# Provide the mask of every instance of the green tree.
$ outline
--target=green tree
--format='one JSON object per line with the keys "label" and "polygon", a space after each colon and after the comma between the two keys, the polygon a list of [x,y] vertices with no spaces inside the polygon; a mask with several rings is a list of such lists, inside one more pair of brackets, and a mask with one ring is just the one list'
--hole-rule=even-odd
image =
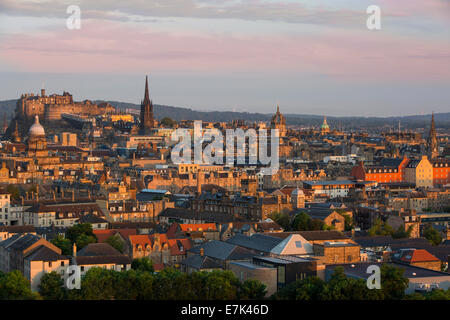
{"label": "green tree", "polygon": [[62,254],[65,255],[71,255],[72,253],[72,244],[71,240],[63,237],[64,236],[59,235],[52,239],[51,242],[53,244],[62,250]]}
{"label": "green tree", "polygon": [[391,226],[385,222],[383,222],[379,217],[368,231],[368,235],[370,236],[381,235],[393,235],[394,232]]}
{"label": "green tree", "polygon": [[308,216],[305,212],[301,212],[295,216],[292,225],[292,229],[296,231],[305,231],[309,230],[310,225],[310,221],[311,219],[309,215]]}
{"label": "green tree", "polygon": [[406,231],[405,230],[403,226],[399,226],[397,230],[392,234],[392,237],[396,239],[401,238],[409,238],[413,229],[413,228],[412,224],[411,227],[410,225]]}
{"label": "green tree", "polygon": [[401,299],[405,297],[405,291],[408,287],[409,281],[404,275],[404,270],[385,264],[381,265],[381,290],[385,300],[392,300]]}
{"label": "green tree", "polygon": [[39,294],[46,300],[61,300],[66,298],[66,289],[65,291],[63,280],[60,275],[53,271],[49,273],[45,273],[42,277],[39,286]]}
{"label": "green tree", "polygon": [[154,277],[154,283],[153,287],[154,291],[154,296],[156,300],[175,300],[180,299],[180,295],[186,292],[184,288],[179,286],[183,281],[180,281],[183,274],[179,271],[172,268],[165,268]]}
{"label": "green tree", "polygon": [[89,236],[85,234],[81,234],[81,235],[77,237],[76,242],[77,250],[80,250],[86,246],[90,243],[95,243],[97,242],[97,238],[93,236],[89,235]]}
{"label": "green tree", "polygon": [[81,295],[82,299],[87,300],[109,300],[114,299],[116,286],[115,283],[117,282],[116,277],[117,271],[104,269],[98,267],[94,267],[89,269],[84,276],[81,281]]}
{"label": "green tree", "polygon": [[5,274],[0,274],[0,300],[31,300],[38,299],[41,297],[36,293],[32,292],[30,286],[30,282],[24,277],[20,271],[15,270]]}
{"label": "green tree", "polygon": [[132,269],[141,271],[153,273],[154,271],[153,263],[152,260],[147,257],[142,257],[144,258],[139,258],[133,259],[131,266]]}
{"label": "green tree", "polygon": [[238,296],[238,299],[243,300],[260,300],[264,298],[267,292],[266,287],[266,285],[262,283],[258,280],[251,279],[249,280],[245,280],[241,285]]}
{"label": "green tree", "polygon": [[289,230],[290,226],[290,218],[287,212],[277,212],[275,211],[271,213],[267,216],[271,219],[283,228],[283,229],[288,230]]}
{"label": "green tree", "polygon": [[431,243],[434,245],[439,245],[442,241],[442,235],[435,229],[430,225],[429,226],[428,224],[423,233],[424,237]]}
{"label": "green tree", "polygon": [[97,238],[93,232],[92,225],[88,223],[84,223],[82,224],[78,224],[71,227],[67,229],[66,234],[66,238],[70,239],[72,243],[76,243],[78,238],[79,237],[83,235],[90,236],[94,237],[95,241],[97,241]]}
{"label": "green tree", "polygon": [[278,300],[320,300],[324,291],[326,284],[326,282],[315,276],[311,276],[306,278],[302,280],[298,280],[288,285],[280,290],[272,296],[273,299]]}
{"label": "green tree", "polygon": [[239,281],[231,271],[214,270],[208,274],[206,281],[205,287],[206,291],[206,299],[217,300],[233,300],[237,299],[237,292],[239,285]]}
{"label": "green tree", "polygon": [[327,283],[321,295],[321,300],[373,300],[382,299],[383,295],[379,290],[371,290],[367,288],[366,280],[361,279],[357,279],[348,277],[345,275],[343,267],[336,267],[333,274],[330,279]]}
{"label": "green tree", "polygon": [[121,253],[123,253],[123,242],[115,235],[111,236],[105,241],[107,243],[117,250]]}
{"label": "green tree", "polygon": [[354,223],[352,217],[349,215],[345,213],[347,212],[343,209],[337,209],[336,212],[342,216],[343,218],[344,216],[345,225],[344,229],[346,230],[344,231],[350,231],[353,229],[354,225]]}

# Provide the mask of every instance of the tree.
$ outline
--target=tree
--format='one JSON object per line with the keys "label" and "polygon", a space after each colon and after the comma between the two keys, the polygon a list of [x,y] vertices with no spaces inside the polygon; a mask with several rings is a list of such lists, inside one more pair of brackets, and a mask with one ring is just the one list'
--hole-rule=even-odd
{"label": "tree", "polygon": [[333,228],[331,227],[326,225],[322,220],[318,219],[312,219],[308,214],[304,212],[300,212],[300,213],[296,215],[293,221],[292,225],[292,229],[298,231],[326,230],[331,229]]}
{"label": "tree", "polygon": [[309,215],[308,216],[305,212],[301,212],[295,216],[292,225],[292,229],[296,231],[305,231],[309,230],[309,226],[310,222],[311,219]]}
{"label": "tree", "polygon": [[393,235],[393,233],[394,233],[392,228],[388,223],[384,222],[379,218],[378,218],[373,225],[368,231],[369,236],[382,235]]}
{"label": "tree", "polygon": [[225,270],[227,271],[219,270],[214,270],[208,274],[205,285],[206,293],[206,299],[217,300],[233,300],[237,299],[237,290],[239,286],[239,281],[231,271]]}
{"label": "tree", "polygon": [[344,231],[350,231],[353,229],[354,225],[354,223],[352,217],[349,215],[345,213],[347,212],[343,209],[337,209],[336,212],[342,216],[343,218],[344,216],[345,225],[344,229],[346,230]]}
{"label": "tree", "polygon": [[71,255],[72,253],[72,244],[71,240],[63,237],[64,236],[59,235],[52,239],[51,242],[53,244],[62,250],[62,254],[65,255]]}
{"label": "tree", "polygon": [[163,125],[165,127],[173,127],[175,123],[177,122],[168,117],[164,117],[161,121],[161,125]]}
{"label": "tree", "polygon": [[290,219],[288,214],[284,212],[278,212],[274,211],[267,216],[274,221],[284,229],[287,230],[289,230],[290,224]]}
{"label": "tree", "polygon": [[405,297],[405,291],[408,287],[409,281],[404,275],[404,270],[385,264],[381,265],[381,290],[385,300],[392,300],[401,299]]}
{"label": "tree", "polygon": [[32,292],[30,286],[30,282],[24,277],[20,271],[15,270],[5,274],[0,275],[0,300],[32,300],[40,298],[38,294]]}
{"label": "tree", "polygon": [[105,241],[105,242],[112,246],[112,247],[116,249],[121,253],[123,253],[123,242],[115,235],[111,236]]}
{"label": "tree", "polygon": [[442,235],[435,229],[430,225],[429,226],[428,224],[423,233],[424,237],[431,243],[434,245],[439,245],[442,241]]}
{"label": "tree", "polygon": [[144,258],[139,258],[133,259],[131,266],[132,269],[140,271],[153,273],[154,271],[153,263],[152,260],[147,257],[142,257]]}
{"label": "tree", "polygon": [[258,280],[251,279],[249,280],[245,280],[241,285],[240,290],[238,296],[239,296],[238,300],[260,300],[264,298],[267,292],[266,287],[266,285],[262,283]]}
{"label": "tree", "polygon": [[326,282],[315,276],[311,276],[306,278],[302,280],[298,280],[288,285],[280,290],[272,296],[273,299],[278,300],[320,300],[322,294],[326,285]]}
{"label": "tree", "polygon": [[403,226],[399,226],[397,230],[392,234],[392,237],[396,239],[401,238],[409,238],[411,234],[413,228],[412,224],[411,227],[410,225],[406,231],[405,230]]}
{"label": "tree", "polygon": [[89,235],[89,236],[85,234],[81,234],[81,235],[77,237],[76,242],[77,250],[80,250],[86,246],[90,243],[96,243],[97,241],[96,237]]}
{"label": "tree", "polygon": [[81,295],[82,299],[87,300],[109,300],[114,299],[115,295],[116,284],[116,277],[117,271],[105,269],[97,267],[93,267],[88,270],[84,276],[81,281]]}
{"label": "tree", "polygon": [[97,237],[96,236],[93,232],[92,225],[88,223],[84,223],[82,224],[78,224],[71,227],[67,229],[66,234],[66,238],[70,239],[72,243],[76,243],[78,238],[82,235],[90,236],[94,237],[95,241],[97,241]]}
{"label": "tree", "polygon": [[66,291],[64,287],[64,282],[60,275],[53,271],[49,273],[45,273],[42,277],[39,286],[39,292],[42,297],[46,300],[61,300],[66,298]]}
{"label": "tree", "polygon": [[350,278],[345,275],[343,267],[336,267],[330,279],[324,287],[324,289],[320,296],[322,300],[373,300],[382,299],[383,295],[379,290],[371,290],[367,288],[366,280],[360,279]]}

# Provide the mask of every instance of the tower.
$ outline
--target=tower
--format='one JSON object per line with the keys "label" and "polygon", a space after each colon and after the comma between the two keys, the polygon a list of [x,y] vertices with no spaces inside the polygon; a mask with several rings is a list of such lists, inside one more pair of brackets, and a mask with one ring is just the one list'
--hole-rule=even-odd
{"label": "tower", "polygon": [[326,116],[324,116],[324,120],[322,125],[321,128],[321,135],[324,135],[330,132],[330,129],[328,124],[327,123]]}
{"label": "tower", "polygon": [[432,115],[431,126],[427,143],[428,145],[428,150],[430,158],[431,159],[433,159],[439,156],[438,146],[436,134],[434,117],[434,113],[432,113]]}
{"label": "tower", "polygon": [[153,127],[154,122],[153,113],[153,106],[152,102],[149,97],[148,78],[146,75],[145,92],[144,100],[141,103],[140,124],[140,134],[141,134],[145,135],[150,133]]}
{"label": "tower", "polygon": [[14,142],[17,143],[21,142],[21,137],[18,127],[18,123],[16,119],[15,123],[15,127],[13,135]]}
{"label": "tower", "polygon": [[284,116],[280,113],[279,109],[279,105],[277,103],[277,111],[273,116],[271,120],[271,128],[274,129],[278,129],[279,131],[279,135],[280,137],[284,137],[286,134],[286,124]]}

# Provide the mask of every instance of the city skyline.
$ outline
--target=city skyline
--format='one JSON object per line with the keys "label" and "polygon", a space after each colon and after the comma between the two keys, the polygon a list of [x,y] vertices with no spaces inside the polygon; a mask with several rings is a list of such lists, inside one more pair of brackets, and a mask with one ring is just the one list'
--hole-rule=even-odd
{"label": "city skyline", "polygon": [[100,2],[92,3],[81,1],[73,3],[81,7],[81,30],[70,30],[66,28],[68,2],[46,1],[37,6],[31,1],[1,2],[0,67],[3,85],[0,89],[0,100],[17,99],[23,91],[38,93],[43,83],[48,92],[62,93],[66,89],[80,99],[105,100],[140,103],[143,74],[149,74],[150,95],[155,104],[190,108],[200,111],[237,111],[271,113],[278,102],[284,114],[326,114],[332,116],[393,116],[438,113],[448,111],[450,73],[448,67],[450,47],[449,41],[448,2],[433,0],[426,3],[415,1],[377,2],[381,9],[382,30],[370,31],[366,26],[368,1],[347,1],[332,5],[322,1],[285,2],[273,1],[238,2],[234,1],[153,1],[149,3],[116,1],[113,5]]}

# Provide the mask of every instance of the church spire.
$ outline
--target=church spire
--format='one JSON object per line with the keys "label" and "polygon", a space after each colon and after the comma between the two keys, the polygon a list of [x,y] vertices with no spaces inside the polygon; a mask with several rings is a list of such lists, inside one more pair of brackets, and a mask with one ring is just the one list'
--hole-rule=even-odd
{"label": "church spire", "polygon": [[434,113],[433,111],[432,116],[431,125],[428,140],[428,146],[430,157],[431,159],[435,158],[439,156],[439,153],[437,139],[435,127]]}
{"label": "church spire", "polygon": [[148,76],[146,76],[145,89],[145,94],[144,99],[141,104],[140,126],[140,134],[141,134],[145,135],[150,133],[153,126],[154,119],[153,116],[153,106],[152,102],[149,97]]}
{"label": "church spire", "polygon": [[150,100],[149,99],[149,95],[148,80],[148,76],[146,76],[145,91],[144,101]]}

